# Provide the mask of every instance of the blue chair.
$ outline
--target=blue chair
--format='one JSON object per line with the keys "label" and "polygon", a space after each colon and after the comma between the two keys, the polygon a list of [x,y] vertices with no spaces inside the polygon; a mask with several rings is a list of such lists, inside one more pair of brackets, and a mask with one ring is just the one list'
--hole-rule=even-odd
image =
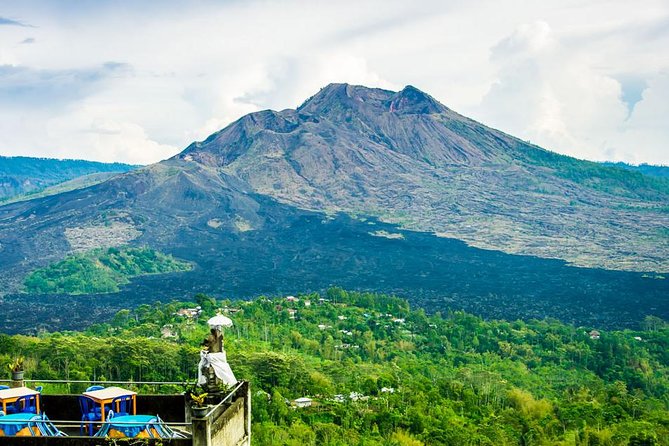
{"label": "blue chair", "polygon": [[5,390],[11,388],[8,386],[4,385],[0,385],[0,390]]}
{"label": "blue chair", "polygon": [[132,410],[132,396],[128,395],[123,395],[125,396],[120,396],[113,399],[109,407],[114,411],[116,416],[126,416],[130,414]]}
{"label": "blue chair", "polygon": [[40,418],[33,422],[35,427],[37,427],[41,435],[42,436],[57,437],[64,436],[68,436],[64,432],[60,431],[49,419],[44,412],[43,414],[36,416]]}
{"label": "blue chair", "polygon": [[87,392],[93,391],[100,390],[104,389],[106,387],[99,385],[94,385],[87,388],[86,391]]}
{"label": "blue chair", "polygon": [[97,406],[93,400],[85,396],[79,396],[78,400],[82,416],[81,420],[80,431],[83,435],[84,428],[87,428],[89,436],[93,436],[94,422],[102,420],[101,409]]}
{"label": "blue chair", "polygon": [[35,390],[40,393],[42,392],[43,388],[43,386],[36,386]]}
{"label": "blue chair", "polygon": [[18,398],[13,404],[7,407],[7,414],[28,413],[37,413],[36,402],[36,395],[27,395]]}

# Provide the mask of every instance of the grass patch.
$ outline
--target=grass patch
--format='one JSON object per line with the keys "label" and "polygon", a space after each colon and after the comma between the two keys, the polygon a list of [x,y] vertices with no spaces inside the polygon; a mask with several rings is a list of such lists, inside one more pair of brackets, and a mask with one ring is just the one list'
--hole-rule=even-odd
{"label": "grass patch", "polygon": [[61,261],[34,271],[27,276],[24,283],[27,292],[35,294],[92,294],[118,292],[120,285],[129,283],[129,279],[142,275],[186,271],[191,269],[191,264],[180,261],[169,255],[163,254],[148,248],[127,248],[118,248],[97,249],[68,257]]}

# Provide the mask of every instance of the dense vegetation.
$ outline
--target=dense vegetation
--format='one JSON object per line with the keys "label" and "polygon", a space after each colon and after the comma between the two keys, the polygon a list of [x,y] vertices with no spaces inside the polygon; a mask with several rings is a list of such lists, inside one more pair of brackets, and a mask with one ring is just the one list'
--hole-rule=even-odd
{"label": "dense vegetation", "polygon": [[119,248],[97,249],[85,253],[72,255],[64,260],[37,270],[27,276],[24,283],[28,293],[49,293],[77,294],[94,293],[106,293],[119,291],[119,285],[128,284],[129,279],[141,275],[185,271],[190,269],[190,264],[176,260],[171,256],[163,254],[147,248],[127,248]]}
{"label": "dense vegetation", "polygon": [[650,200],[669,197],[669,178],[662,176],[647,175],[644,169],[629,169],[622,166],[611,164],[605,164],[578,159],[541,149],[537,147],[531,150],[524,150],[521,155],[529,162],[552,170],[557,176],[594,189],[616,195]]}
{"label": "dense vegetation", "polygon": [[0,156],[0,203],[21,194],[35,194],[49,186],[61,183],[75,178],[97,173],[112,172],[126,172],[138,167],[120,163],[106,163],[78,160],[62,160],[42,158],[20,157],[10,157]]}
{"label": "dense vegetation", "polygon": [[[27,375],[34,379],[184,380],[195,376],[199,343],[208,331],[204,321],[219,308],[226,308],[236,325],[225,333],[228,357],[238,378],[252,381],[254,444],[313,445],[664,445],[669,443],[669,329],[666,323],[652,316],[646,319],[643,331],[603,331],[597,340],[588,335],[592,327],[575,327],[552,320],[523,322],[487,321],[462,312],[428,316],[421,310],[411,310],[406,301],[389,296],[330,289],[322,299],[316,294],[300,296],[300,302],[261,298],[254,301],[218,301],[204,295],[196,295],[196,302],[147,305],[119,312],[111,322],[90,327],[85,333],[55,333],[33,337],[0,335],[0,366],[19,354],[26,355]],[[200,305],[204,313],[195,321],[175,315],[179,308]],[[315,402],[311,408],[294,409],[285,401],[309,395]]]}

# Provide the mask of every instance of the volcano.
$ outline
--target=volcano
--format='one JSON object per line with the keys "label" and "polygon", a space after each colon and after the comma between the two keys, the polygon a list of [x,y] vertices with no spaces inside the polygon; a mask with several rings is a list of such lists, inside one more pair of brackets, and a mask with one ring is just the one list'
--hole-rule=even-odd
{"label": "volcano", "polygon": [[[88,316],[131,305],[148,300],[178,298],[197,292],[236,296],[320,290],[331,285],[400,294],[430,309],[462,308],[491,317],[554,317],[581,322],[604,320],[614,325],[628,325],[647,314],[669,315],[666,299],[668,288],[661,273],[669,271],[669,180],[556,154],[460,115],[411,85],[398,92],[332,83],[295,109],[248,114],[203,141],[193,143],[173,158],[114,177],[95,186],[0,207],[0,286],[6,302],[30,302],[58,327],[53,315],[65,299],[75,303],[68,308]],[[192,262],[194,270],[163,277],[140,277],[115,296],[29,296],[20,293],[23,278],[32,270],[59,260],[71,253],[104,246],[146,246]],[[18,310],[4,322],[5,329],[16,330]]]}

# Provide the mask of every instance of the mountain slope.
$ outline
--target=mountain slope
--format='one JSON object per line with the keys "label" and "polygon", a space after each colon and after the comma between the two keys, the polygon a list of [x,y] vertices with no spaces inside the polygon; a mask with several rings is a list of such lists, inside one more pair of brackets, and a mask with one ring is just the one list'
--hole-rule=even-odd
{"label": "mountain slope", "polygon": [[[104,163],[80,160],[62,160],[42,158],[20,157],[10,157],[0,156],[0,203],[5,202],[34,198],[46,188],[85,176],[98,174],[98,177],[91,177],[85,181],[90,185],[93,181],[101,181],[110,177],[110,174],[99,178],[99,174],[109,174],[126,172],[138,167],[120,163]],[[71,187],[78,187],[74,183]]]}
{"label": "mountain slope", "polygon": [[552,153],[460,116],[411,86],[397,93],[333,83],[296,110],[266,111],[248,115],[201,143],[192,144],[176,158],[212,166],[249,184],[254,191],[294,206],[317,211],[342,211],[376,216],[408,228],[460,239],[474,246],[516,253],[564,259],[576,265],[628,270],[668,270],[669,241],[663,229],[669,225],[669,181]]}

